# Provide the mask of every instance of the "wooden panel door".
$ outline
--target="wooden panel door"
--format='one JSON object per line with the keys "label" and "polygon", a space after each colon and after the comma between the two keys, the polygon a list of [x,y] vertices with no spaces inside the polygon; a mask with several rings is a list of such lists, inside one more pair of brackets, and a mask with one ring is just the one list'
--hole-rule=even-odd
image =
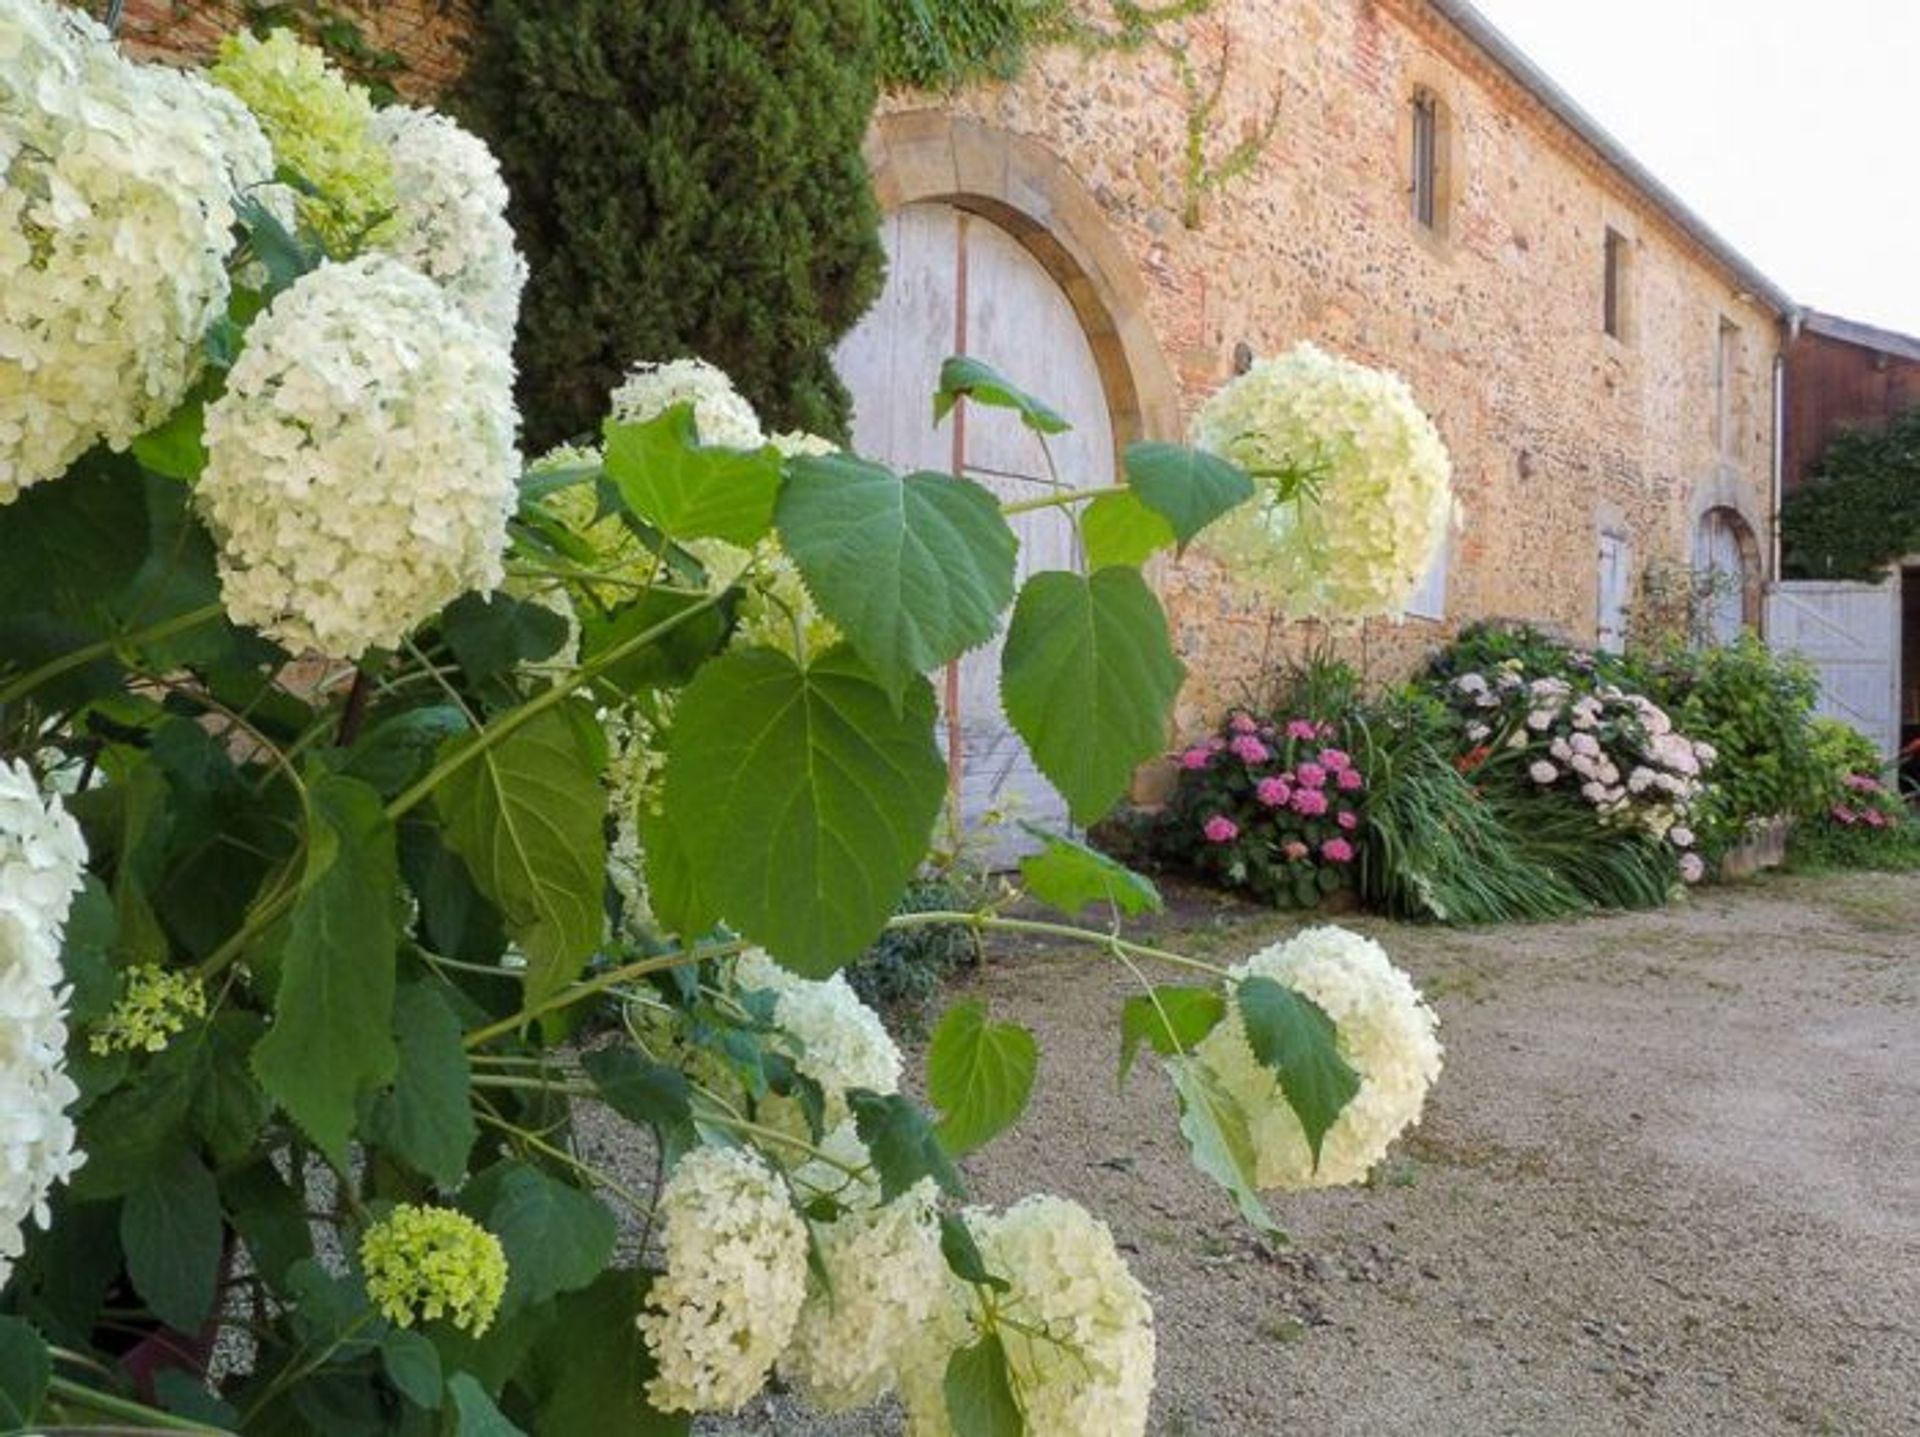
{"label": "wooden panel door", "polygon": [[1624,651],[1630,594],[1630,542],[1625,536],[1611,532],[1602,532],[1599,538],[1597,584],[1598,588],[1596,638],[1598,648],[1605,652],[1619,653]]}
{"label": "wooden panel door", "polygon": [[1896,577],[1879,584],[1807,581],[1781,582],[1768,594],[1767,641],[1774,650],[1799,654],[1812,663],[1820,678],[1818,713],[1850,724],[1877,744],[1888,758],[1898,749],[1900,734],[1898,692],[1901,621],[1901,583]]}
{"label": "wooden panel door", "polygon": [[[887,220],[888,280],[882,299],[840,346],[835,361],[855,400],[855,448],[900,469],[927,468],[963,473],[1009,501],[1038,496],[1056,485],[1073,488],[1114,482],[1113,426],[1092,349],[1068,300],[1048,272],[1012,237],[989,221],[943,205],[913,205],[899,210]],[[942,744],[959,734],[961,813],[974,826],[986,815],[1010,813],[1048,828],[1067,826],[1065,802],[1039,772],[1001,709],[999,688],[1001,640],[997,637],[936,678],[943,705]],[[943,358],[964,353],[981,359],[1057,408],[1075,427],[1043,446],[1010,412],[966,404],[936,430],[931,423],[931,397]],[[1082,560],[1075,526],[1060,510],[1040,510],[1012,518],[1021,543],[1019,578],[1044,569],[1080,569]],[[996,864],[1010,863],[1032,844],[1017,828],[994,829],[989,856]]]}

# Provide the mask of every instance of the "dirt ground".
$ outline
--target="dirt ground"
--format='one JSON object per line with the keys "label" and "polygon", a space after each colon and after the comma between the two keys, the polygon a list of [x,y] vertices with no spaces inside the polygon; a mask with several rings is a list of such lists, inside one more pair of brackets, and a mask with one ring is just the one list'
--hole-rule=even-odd
{"label": "dirt ground", "polygon": [[[1001,949],[955,996],[985,996],[996,1016],[1030,1023],[1043,1042],[1039,1087],[1025,1123],[968,1165],[976,1200],[1003,1203],[1040,1188],[1075,1197],[1108,1221],[1154,1298],[1160,1344],[1153,1430],[1162,1434],[1611,1434],[1920,1433],[1920,903],[1920,877],[1775,878],[1743,889],[1707,890],[1664,912],[1479,932],[1451,932],[1360,920],[1419,981],[1439,1011],[1448,1062],[1425,1119],[1368,1188],[1278,1198],[1273,1207],[1293,1243],[1268,1250],[1185,1160],[1165,1079],[1144,1065],[1124,1091],[1115,1087],[1117,1008],[1126,986],[1111,965],[1074,950]],[[1295,926],[1269,913],[1187,895],[1159,925],[1160,941],[1219,958],[1239,957]],[[895,1433],[895,1413],[815,1425],[778,1404],[706,1432]]]}

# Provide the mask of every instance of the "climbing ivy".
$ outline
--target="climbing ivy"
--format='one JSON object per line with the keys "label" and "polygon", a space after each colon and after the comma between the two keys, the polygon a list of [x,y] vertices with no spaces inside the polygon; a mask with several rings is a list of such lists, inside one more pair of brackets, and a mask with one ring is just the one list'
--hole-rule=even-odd
{"label": "climbing ivy", "polygon": [[1915,409],[1878,428],[1846,429],[1831,442],[1819,465],[1818,476],[1786,497],[1781,513],[1783,571],[1790,578],[1877,581],[1887,566],[1920,549],[1920,409]]}

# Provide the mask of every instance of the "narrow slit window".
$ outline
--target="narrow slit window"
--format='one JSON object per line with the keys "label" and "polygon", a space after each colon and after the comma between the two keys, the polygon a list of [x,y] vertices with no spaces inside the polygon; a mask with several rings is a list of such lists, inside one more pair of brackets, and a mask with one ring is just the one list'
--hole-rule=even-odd
{"label": "narrow slit window", "polygon": [[1733,454],[1734,425],[1732,421],[1732,397],[1734,377],[1738,366],[1739,327],[1723,316],[1719,321],[1716,338],[1714,377],[1713,439],[1717,450],[1724,458]]}
{"label": "narrow slit window", "polygon": [[1603,290],[1603,324],[1605,333],[1616,339],[1625,339],[1625,285],[1628,250],[1625,236],[1609,227],[1605,232]]}
{"label": "narrow slit window", "polygon": [[1429,90],[1415,91],[1412,102],[1412,175],[1411,190],[1413,219],[1423,227],[1432,230],[1438,227],[1438,158],[1440,118],[1437,99]]}

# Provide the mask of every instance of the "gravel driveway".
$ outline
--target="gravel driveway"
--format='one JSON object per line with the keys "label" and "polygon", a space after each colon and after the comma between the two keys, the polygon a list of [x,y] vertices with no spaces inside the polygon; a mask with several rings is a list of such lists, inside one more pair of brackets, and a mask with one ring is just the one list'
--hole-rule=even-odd
{"label": "gravel driveway", "polygon": [[[1001,1203],[1040,1187],[1077,1198],[1109,1221],[1156,1302],[1160,1351],[1154,1430],[1164,1434],[1917,1433],[1920,1423],[1920,877],[1780,878],[1744,889],[1709,890],[1660,913],[1462,934],[1357,920],[1414,973],[1438,1008],[1449,1059],[1425,1122],[1369,1188],[1279,1198],[1274,1209],[1294,1243],[1269,1251],[1185,1162],[1165,1080],[1144,1065],[1123,1092],[1114,1083],[1119,975],[1082,951],[1001,948],[963,992],[1035,1027],[1042,1039],[1041,1083],[1026,1123],[968,1166],[977,1199]],[[1165,942],[1236,958],[1294,926],[1272,914],[1185,894],[1158,927]],[[703,1432],[895,1433],[890,1414],[816,1425],[776,1405]]]}

